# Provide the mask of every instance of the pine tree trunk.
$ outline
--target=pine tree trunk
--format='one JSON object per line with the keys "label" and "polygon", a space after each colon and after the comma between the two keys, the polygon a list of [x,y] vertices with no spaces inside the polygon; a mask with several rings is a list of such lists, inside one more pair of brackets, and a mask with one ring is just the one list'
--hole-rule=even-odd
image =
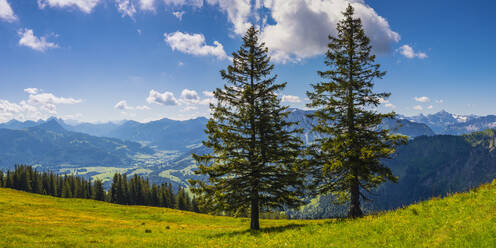
{"label": "pine tree trunk", "polygon": [[359,183],[357,177],[357,173],[355,170],[355,179],[352,183],[350,192],[351,194],[350,208],[349,210],[348,217],[352,218],[356,218],[364,216],[360,206],[360,198]]}
{"label": "pine tree trunk", "polygon": [[253,230],[258,230],[260,229],[259,222],[259,210],[258,193],[252,195],[251,206],[251,222],[250,229]]}

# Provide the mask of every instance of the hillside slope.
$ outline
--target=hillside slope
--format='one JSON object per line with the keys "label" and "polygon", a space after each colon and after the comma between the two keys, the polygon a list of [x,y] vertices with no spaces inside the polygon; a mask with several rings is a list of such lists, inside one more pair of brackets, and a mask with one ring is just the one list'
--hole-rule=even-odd
{"label": "hillside slope", "polygon": [[468,193],[457,194],[443,199],[436,199],[424,202],[402,209],[356,220],[261,220],[262,232],[247,232],[248,219],[211,216],[161,208],[116,205],[97,201],[76,199],[64,199],[26,193],[8,189],[0,188],[0,247],[151,247],[244,247],[496,247],[496,180],[491,185],[486,185]]}
{"label": "hillside slope", "polygon": [[14,164],[26,164],[33,165],[40,164],[47,168],[59,166],[73,167],[94,165],[103,166],[126,166],[131,164],[133,156],[137,154],[154,154],[153,150],[138,143],[111,138],[97,137],[81,133],[67,131],[55,120],[50,120],[40,125],[20,130],[4,129],[0,127],[0,168],[12,168]]}

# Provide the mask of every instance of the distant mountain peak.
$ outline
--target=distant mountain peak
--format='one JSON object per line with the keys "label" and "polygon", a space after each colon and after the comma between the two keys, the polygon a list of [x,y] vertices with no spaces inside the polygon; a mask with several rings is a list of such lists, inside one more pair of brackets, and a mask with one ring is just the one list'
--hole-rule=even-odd
{"label": "distant mountain peak", "polygon": [[47,130],[55,132],[66,132],[67,130],[62,127],[57,118],[49,118],[48,120],[43,123],[39,125],[33,127],[31,128],[42,129]]}

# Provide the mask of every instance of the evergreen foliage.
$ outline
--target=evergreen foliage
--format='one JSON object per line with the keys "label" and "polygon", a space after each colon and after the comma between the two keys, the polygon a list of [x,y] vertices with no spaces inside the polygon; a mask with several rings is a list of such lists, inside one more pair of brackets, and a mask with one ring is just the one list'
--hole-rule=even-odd
{"label": "evergreen foliage", "polygon": [[102,201],[108,201],[112,203],[131,205],[141,205],[162,207],[175,208],[178,201],[177,209],[199,212],[196,201],[191,200],[187,192],[181,188],[175,193],[171,184],[165,183],[161,185],[154,184],[150,185],[149,181],[143,177],[135,175],[129,180],[126,175],[115,174],[109,193],[105,192],[104,186],[102,181],[98,179],[92,182],[79,176],[69,175],[58,175],[51,172],[38,172],[30,166],[16,165],[14,171],[7,171],[6,175],[0,170],[0,186],[29,192],[66,198],[77,198],[92,199]]}
{"label": "evergreen foliage", "polygon": [[389,180],[394,182],[398,179],[393,175],[390,169],[382,164],[381,160],[390,157],[395,151],[394,147],[406,141],[406,137],[391,134],[391,130],[378,128],[384,119],[396,117],[394,112],[382,114],[376,111],[377,106],[391,94],[387,93],[373,93],[374,79],[382,78],[385,74],[375,62],[375,55],[371,55],[370,39],[365,35],[360,18],[353,18],[354,10],[350,4],[344,13],[344,19],[337,24],[337,37],[329,36],[330,41],[326,55],[325,65],[329,67],[327,71],[319,71],[318,74],[326,81],[311,85],[314,91],[306,93],[311,101],[307,106],[317,110],[311,115],[317,122],[313,130],[322,136],[310,147],[309,152],[310,162],[314,169],[318,192],[322,194],[332,193],[338,195],[338,199],[345,201],[350,201],[349,217],[355,218],[363,215],[360,205],[360,199],[367,199],[366,193],[384,182]]}
{"label": "evergreen foliage", "polygon": [[191,199],[185,189],[181,188],[178,189],[177,193],[174,192],[171,184],[165,183],[160,185],[154,184],[150,184],[147,178],[136,175],[136,174],[128,180],[126,174],[115,174],[113,180],[109,193],[110,197],[110,202],[119,204],[152,206],[174,208],[189,211],[195,211]]}
{"label": "evergreen foliage", "polygon": [[[267,48],[258,39],[258,31],[252,26],[243,38],[243,43],[239,50],[233,53],[233,63],[219,73],[226,82],[223,89],[218,88],[214,93],[217,103],[211,104],[212,116],[207,125],[208,140],[202,144],[213,150],[211,154],[193,155],[200,167],[196,174],[209,175],[208,183],[200,180],[190,180],[193,192],[198,194],[200,205],[212,212],[251,213],[251,229],[259,229],[259,216],[260,212],[299,206],[302,202],[304,174],[299,162],[302,143],[297,134],[302,131],[292,126],[296,123],[285,121],[289,112],[286,106],[281,106],[277,92],[285,88],[286,83],[275,83],[277,76],[271,74],[274,67],[270,62]],[[178,202],[178,207],[183,203]]]}

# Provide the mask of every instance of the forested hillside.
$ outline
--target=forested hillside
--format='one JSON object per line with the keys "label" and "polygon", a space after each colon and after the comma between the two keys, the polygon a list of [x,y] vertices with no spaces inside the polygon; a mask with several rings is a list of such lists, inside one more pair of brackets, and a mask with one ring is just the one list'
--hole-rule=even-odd
{"label": "forested hillside", "polygon": [[[388,183],[380,187],[369,196],[374,202],[365,202],[366,209],[370,212],[393,209],[437,196],[445,196],[450,193],[466,191],[485,183],[492,181],[496,176],[496,131],[492,129],[461,136],[442,135],[417,137],[399,148],[394,158],[384,161],[399,178],[398,183]],[[295,213],[295,216],[305,218],[324,218],[334,216],[343,216],[345,206],[334,205],[330,203],[332,196],[320,196],[300,212]]]}

